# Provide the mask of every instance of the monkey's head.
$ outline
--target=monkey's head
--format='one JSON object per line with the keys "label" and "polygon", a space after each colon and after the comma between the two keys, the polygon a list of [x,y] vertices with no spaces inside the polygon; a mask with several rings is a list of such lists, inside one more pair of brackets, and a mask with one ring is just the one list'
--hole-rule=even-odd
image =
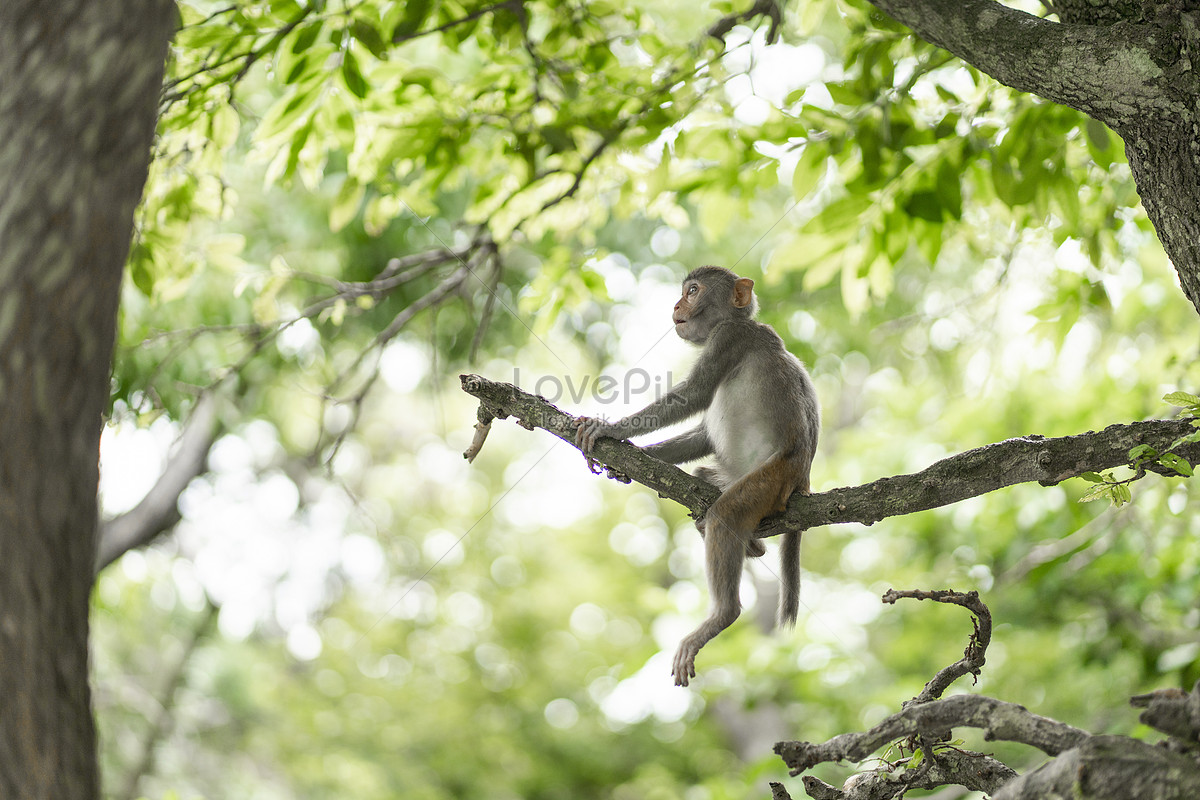
{"label": "monkey's head", "polygon": [[699,344],[704,344],[716,323],[732,317],[750,318],[754,313],[757,305],[753,291],[753,280],[740,277],[728,269],[712,266],[703,266],[693,270],[683,281],[681,299],[675,304],[673,315],[676,333],[684,340]]}

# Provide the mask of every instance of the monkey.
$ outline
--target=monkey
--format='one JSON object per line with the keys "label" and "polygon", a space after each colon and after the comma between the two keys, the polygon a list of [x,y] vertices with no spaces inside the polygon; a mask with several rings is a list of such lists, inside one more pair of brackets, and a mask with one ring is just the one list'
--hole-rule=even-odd
{"label": "monkey", "polygon": [[[769,325],[753,320],[757,307],[752,281],[722,267],[702,266],[687,274],[672,316],[677,336],[703,348],[686,379],[643,410],[613,423],[590,417],[578,417],[575,443],[588,456],[599,438],[625,439],[662,428],[703,412],[702,421],[695,429],[642,449],[662,461],[678,465],[714,454],[716,467],[702,467],[696,474],[723,491],[696,525],[704,538],[706,571],[711,606],[709,616],[679,644],[671,669],[676,685],[687,686],[695,674],[695,657],[701,648],[740,616],[739,584],[744,557],[764,555],[765,546],[753,533],[763,518],[784,510],[792,493],[811,494],[810,473],[819,435],[819,407],[813,384],[803,364],[785,349],[782,339]],[[780,625],[793,626],[798,613],[800,532],[785,532],[781,549]]]}

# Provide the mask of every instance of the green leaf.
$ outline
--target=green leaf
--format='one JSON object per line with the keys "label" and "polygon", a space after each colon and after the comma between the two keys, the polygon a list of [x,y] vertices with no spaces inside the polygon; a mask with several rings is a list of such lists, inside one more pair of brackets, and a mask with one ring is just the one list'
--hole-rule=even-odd
{"label": "green leaf", "polygon": [[874,119],[869,116],[861,120],[859,127],[857,140],[861,156],[863,176],[869,186],[877,185],[883,176],[882,165],[883,161],[882,144]]}
{"label": "green leaf", "polygon": [[382,60],[386,59],[387,53],[387,45],[378,30],[361,18],[356,18],[351,25],[351,34],[376,58]]}
{"label": "green leaf", "polygon": [[1193,394],[1181,391],[1174,391],[1163,396],[1163,401],[1171,405],[1179,407],[1188,408],[1200,406],[1200,397]]}
{"label": "green leaf", "polygon": [[284,84],[294,84],[302,77],[308,68],[309,63],[307,57],[302,57],[297,60],[285,77]]}
{"label": "green leaf", "polygon": [[330,210],[330,229],[334,232],[340,231],[356,217],[365,193],[365,187],[353,178],[346,177]]}
{"label": "green leaf", "polygon": [[343,53],[342,68],[342,75],[348,89],[360,99],[365,98],[369,90],[368,84],[363,76],[357,60],[351,52],[347,51]]}
{"label": "green leaf", "polygon": [[401,78],[401,86],[416,85],[422,86],[427,92],[434,93],[435,89],[434,84],[442,82],[442,74],[433,68],[425,67],[418,67],[409,70],[404,73]]}
{"label": "green leaf", "polygon": [[1080,478],[1095,483],[1107,483],[1105,477],[1095,472],[1088,471],[1088,472],[1081,473]]}
{"label": "green leaf", "polygon": [[1166,453],[1159,458],[1159,463],[1173,470],[1185,477],[1192,477],[1193,473],[1193,468],[1187,461],[1177,454],[1171,453]]}
{"label": "green leaf", "polygon": [[319,18],[306,23],[298,29],[291,49],[293,53],[300,53],[306,50],[316,41],[322,30],[323,24]]}
{"label": "green leaf", "polygon": [[841,104],[855,106],[861,103],[863,99],[861,94],[843,83],[827,83],[826,88],[834,102]]}
{"label": "green leaf", "polygon": [[906,251],[910,243],[908,217],[902,213],[894,211],[887,216],[884,235],[884,250],[889,261],[894,265],[898,263]]}
{"label": "green leaf", "polygon": [[937,194],[941,205],[954,220],[962,217],[962,198],[959,167],[948,160],[943,160],[939,166],[937,176]]}
{"label": "green leaf", "polygon": [[399,42],[412,36],[419,30],[430,12],[432,5],[432,0],[407,0],[404,7],[404,13],[393,33],[392,42]]}
{"label": "green leaf", "polygon": [[792,178],[792,188],[794,198],[799,201],[805,199],[819,184],[827,169],[828,152],[826,147],[809,141],[795,167]]}
{"label": "green leaf", "polygon": [[1130,449],[1129,454],[1130,460],[1135,462],[1144,458],[1152,458],[1157,456],[1157,451],[1145,443]]}
{"label": "green leaf", "polygon": [[943,218],[943,207],[938,193],[931,190],[921,190],[911,194],[904,204],[904,209],[910,216],[936,223],[940,223]]}
{"label": "green leaf", "polygon": [[149,248],[139,243],[134,246],[131,252],[129,262],[131,279],[135,286],[147,297],[152,297],[155,279],[154,275],[152,255]]}
{"label": "green leaf", "polygon": [[299,88],[286,102],[280,101],[273,106],[260,124],[256,133],[258,138],[263,139],[269,138],[290,128],[302,118],[312,111],[322,87],[320,83],[304,88]]}
{"label": "green leaf", "polygon": [[1106,484],[1099,484],[1092,487],[1079,498],[1079,503],[1091,502],[1106,497],[1110,496],[1110,485]]}

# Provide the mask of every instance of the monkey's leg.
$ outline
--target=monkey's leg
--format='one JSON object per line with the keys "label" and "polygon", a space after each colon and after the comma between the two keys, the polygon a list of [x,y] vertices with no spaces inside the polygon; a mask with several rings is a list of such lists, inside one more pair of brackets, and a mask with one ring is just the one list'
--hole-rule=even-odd
{"label": "monkey's leg", "polygon": [[[719,472],[714,468],[706,466],[697,469],[693,474],[697,477],[724,490]],[[759,539],[751,537],[746,540],[746,557],[762,557],[766,551],[765,544]],[[705,518],[696,521],[696,527],[703,537],[705,533]]]}
{"label": "monkey's leg", "polygon": [[683,639],[675,655],[672,672],[676,685],[687,686],[690,678],[696,675],[694,663],[696,655],[705,644],[736,620],[741,610],[738,592],[746,546],[746,539],[724,521],[729,518],[721,516],[722,506],[720,497],[705,518],[708,522],[705,539],[706,571],[710,595],[711,610],[709,615],[698,628]]}
{"label": "monkey's leg", "polygon": [[[760,557],[764,556],[766,551],[765,544],[758,538],[750,537],[745,540],[745,557]],[[706,518],[702,518],[694,523],[703,538],[706,531]]]}

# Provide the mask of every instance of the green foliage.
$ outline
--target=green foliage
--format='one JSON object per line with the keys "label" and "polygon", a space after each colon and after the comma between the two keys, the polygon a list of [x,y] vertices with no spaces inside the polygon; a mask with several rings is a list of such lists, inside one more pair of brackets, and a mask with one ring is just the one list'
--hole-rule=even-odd
{"label": "green foliage", "polygon": [[1131,501],[1132,497],[1128,480],[1116,480],[1109,471],[1102,474],[1091,471],[1082,473],[1081,478],[1096,485],[1078,498],[1081,503],[1103,498],[1109,499],[1114,507],[1119,507]]}
{"label": "green foliage", "polygon": [[[97,705],[109,788],[139,769],[148,740],[155,756],[139,792],[190,797],[740,797],[783,772],[759,737],[818,739],[875,723],[961,653],[970,625],[959,609],[878,605],[887,586],[978,588],[995,613],[996,638],[979,689],[1093,730],[1131,731],[1121,698],[1144,688],[1199,679],[1194,575],[1200,568],[1190,483],[1146,475],[1135,496],[1124,472],[1090,475],[1084,485],[1022,486],[912,517],[806,534],[801,630],[764,635],[753,618],[768,615],[775,575],[752,566],[745,618],[703,651],[700,690],[675,693],[662,660],[704,608],[698,538],[677,507],[587,475],[577,454],[500,421],[475,465],[460,460],[475,418],[455,379],[474,353],[489,376],[580,377],[591,365],[679,374],[688,356],[670,351],[669,302],[686,268],[722,262],[756,278],[762,314],[809,365],[826,413],[814,479],[819,490],[917,470],[948,453],[1027,433],[1059,436],[1161,413],[1162,387],[1199,385],[1194,319],[1141,212],[1118,137],[1074,112],[1007,91],[861,4],[814,1],[792,9],[780,48],[738,29],[724,48],[704,31],[747,3],[284,2],[182,5],[156,150],[124,293],[113,388],[113,415],[146,428],[183,418],[199,389],[221,388],[226,449],[185,497],[180,535],[105,572],[95,595]],[[148,730],[167,675],[203,617],[205,593],[221,604],[221,625],[198,640],[163,732]],[[1132,449],[1133,471],[1152,460],[1186,474],[1170,449]],[[299,499],[264,525],[258,515],[284,483]],[[364,540],[378,545],[378,572],[365,577],[351,568]],[[394,274],[389,261],[429,253],[447,258]],[[1164,399],[1197,417],[1200,399],[1175,391]],[[296,631],[318,637],[319,653],[287,647]],[[1106,497],[1117,509],[1072,501]]]}
{"label": "green foliage", "polygon": [[[1109,470],[1103,473],[1087,472],[1080,476],[1095,485],[1080,497],[1080,503],[1099,499],[1108,499],[1116,508],[1132,500],[1130,484],[1139,479],[1145,474],[1147,464],[1154,463],[1173,471],[1177,475],[1187,478],[1192,477],[1194,471],[1192,465],[1180,455],[1171,451],[1184,444],[1200,442],[1200,418],[1192,423],[1198,430],[1175,439],[1162,453],[1145,444],[1137,445],[1129,450],[1130,466],[1136,473],[1131,477],[1119,480]],[[1162,401],[1180,408],[1185,416],[1200,417],[1200,398],[1187,392],[1175,391],[1165,395]]]}

